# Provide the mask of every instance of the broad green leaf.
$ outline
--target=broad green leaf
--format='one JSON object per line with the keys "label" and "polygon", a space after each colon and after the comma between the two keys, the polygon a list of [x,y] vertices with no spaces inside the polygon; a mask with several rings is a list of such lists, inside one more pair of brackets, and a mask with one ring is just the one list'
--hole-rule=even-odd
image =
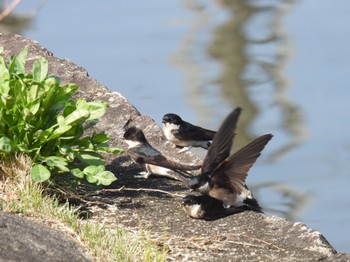
{"label": "broad green leaf", "polygon": [[30,106],[30,112],[34,115],[36,115],[38,111],[40,108],[40,103],[38,100],[38,102],[33,104],[33,105]]}
{"label": "broad green leaf", "polygon": [[53,75],[49,75],[51,76],[48,76],[42,84],[46,87],[48,87],[48,89],[47,90],[52,88],[55,87],[59,86],[60,82],[61,82],[61,79],[57,76]]}
{"label": "broad green leaf", "polygon": [[98,182],[98,179],[93,175],[90,175],[86,176],[86,179],[89,183],[94,184]]}
{"label": "broad green leaf", "polygon": [[117,179],[112,172],[108,171],[102,171],[95,175],[94,178],[97,179],[97,182],[94,182],[98,185],[102,184],[103,185],[107,186],[111,184],[113,181],[117,180]]}
{"label": "broad green leaf", "polygon": [[33,101],[37,99],[38,94],[39,86],[38,84],[33,84],[35,83],[31,84],[27,92],[27,103],[33,102]]}
{"label": "broad green leaf", "polygon": [[16,57],[15,62],[16,62],[16,66],[18,73],[25,74],[25,65],[28,52],[28,48],[23,48],[20,54]]}
{"label": "broad green leaf", "polygon": [[57,138],[61,136],[72,128],[72,126],[68,125],[64,125],[66,126],[61,126],[55,129],[54,130],[50,135],[47,140],[47,141]]}
{"label": "broad green leaf", "polygon": [[78,85],[74,84],[67,84],[65,85],[60,87],[57,91],[54,97],[52,102],[53,104],[53,106],[59,106],[63,108],[64,105],[68,99],[72,97],[72,96],[78,89]]}
{"label": "broad green leaf", "polygon": [[97,153],[92,151],[90,152],[85,151],[83,152],[77,152],[76,155],[79,160],[89,165],[96,165],[96,166],[100,165],[104,165],[105,163],[104,159],[103,158],[100,154]]}
{"label": "broad green leaf", "polygon": [[[63,102],[61,108],[52,109],[54,105],[58,103],[58,101],[56,101],[56,95],[60,88],[61,88],[58,83],[60,81],[56,79],[55,78],[51,76],[48,78],[43,82],[42,83],[44,89],[46,93],[42,99],[42,106],[48,111],[59,110],[63,108]],[[57,106],[58,105],[54,106],[57,107]]]}
{"label": "broad green leaf", "polygon": [[97,101],[87,102],[83,102],[82,99],[78,99],[77,104],[77,108],[80,109],[84,109],[89,111],[90,113],[88,120],[98,119],[100,118],[106,113],[108,105],[105,101]]}
{"label": "broad green leaf", "polygon": [[0,94],[3,95],[10,96],[8,95],[10,90],[9,84],[9,80],[4,77],[6,76],[3,76],[3,72],[1,72],[1,66],[0,69]]}
{"label": "broad green leaf", "polygon": [[81,123],[85,121],[89,118],[90,114],[88,110],[80,109],[78,109],[76,110],[70,114],[65,118],[65,124],[68,125],[73,125],[79,123]]}
{"label": "broad green leaf", "polygon": [[64,106],[63,115],[64,116],[66,117],[77,109],[75,101],[72,100],[72,99],[68,99],[70,100],[67,100]]}
{"label": "broad green leaf", "polygon": [[55,169],[62,173],[63,172],[68,172],[71,170],[69,168],[63,165],[55,165]]}
{"label": "broad green leaf", "polygon": [[49,179],[51,175],[50,171],[44,166],[41,164],[37,164],[33,166],[31,170],[31,175],[34,181],[37,182],[41,182],[45,181]]}
{"label": "broad green leaf", "polygon": [[85,175],[96,175],[98,172],[103,171],[103,165],[101,170],[101,166],[89,165],[91,166],[87,166],[86,169],[85,167],[83,171]]}
{"label": "broad green leaf", "polygon": [[48,72],[48,61],[44,58],[42,57],[40,58],[34,62],[33,67],[33,81],[36,82],[40,82],[44,81],[47,76]]}
{"label": "broad green leaf", "polygon": [[9,138],[5,136],[2,136],[0,139],[0,151],[3,152],[7,153],[11,153],[14,149],[13,141]]}
{"label": "broad green leaf", "polygon": [[74,175],[76,177],[80,178],[84,178],[84,175],[83,170],[82,172],[79,168],[75,168],[70,171],[72,175]]}
{"label": "broad green leaf", "polygon": [[100,151],[108,153],[117,154],[122,154],[126,151],[124,149],[120,148],[103,147],[97,147],[97,150]]}
{"label": "broad green leaf", "polygon": [[10,96],[6,93],[2,93],[1,96],[1,102],[3,106],[1,107],[3,108],[7,108],[8,106],[8,102],[11,98],[11,96]]}
{"label": "broad green leaf", "polygon": [[61,115],[57,115],[57,122],[59,126],[64,126],[65,124],[65,118]]}
{"label": "broad green leaf", "polygon": [[72,148],[66,145],[62,145],[64,146],[59,146],[59,152],[63,155],[70,159],[71,161],[75,159],[75,155],[72,150]]}
{"label": "broad green leaf", "polygon": [[67,166],[68,164],[66,159],[62,157],[56,156],[48,156],[50,157],[46,157],[45,160],[46,160],[48,165],[51,166],[61,165],[62,166]]}
{"label": "broad green leaf", "polygon": [[68,140],[72,140],[70,141],[65,141],[65,143],[70,143],[72,142],[77,143],[74,141],[76,141],[82,136],[84,131],[82,126],[80,125],[75,125],[69,130],[61,136],[61,139]]}
{"label": "broad green leaf", "polygon": [[105,133],[99,133],[97,134],[93,134],[93,141],[99,144],[106,143],[109,141],[109,138],[107,134]]}

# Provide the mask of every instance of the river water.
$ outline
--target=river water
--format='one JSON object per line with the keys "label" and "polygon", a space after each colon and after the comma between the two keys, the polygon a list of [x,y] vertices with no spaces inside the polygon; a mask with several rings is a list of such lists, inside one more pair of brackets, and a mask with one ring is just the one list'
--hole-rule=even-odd
{"label": "river water", "polygon": [[[144,114],[151,116],[159,125],[165,113],[174,112],[191,122],[215,130],[227,114],[236,106],[241,106],[243,110],[237,131],[235,150],[258,136],[270,132],[275,136],[250,172],[246,182],[264,207],[267,214],[282,216],[293,221],[300,221],[322,233],[339,252],[350,252],[350,119],[350,1],[313,0],[303,1],[279,0],[246,1],[232,0],[203,1],[197,0],[167,1],[156,0],[146,1],[100,1],[66,0],[45,2],[36,0],[22,2],[15,11],[16,15],[29,15],[28,11],[38,11],[33,18],[25,19],[17,27],[0,27],[2,31],[13,30],[35,40],[61,58],[67,58],[88,70],[89,74],[112,90],[120,92]],[[202,149],[192,151],[202,156],[206,153]]]}

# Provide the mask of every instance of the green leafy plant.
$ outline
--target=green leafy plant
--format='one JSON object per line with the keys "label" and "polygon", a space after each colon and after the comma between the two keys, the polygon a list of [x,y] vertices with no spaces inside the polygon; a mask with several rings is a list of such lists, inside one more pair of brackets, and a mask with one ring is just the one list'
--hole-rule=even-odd
{"label": "green leafy plant", "polygon": [[0,156],[2,160],[8,156],[19,152],[24,153],[32,159],[33,165],[31,172],[32,178],[38,182],[46,181],[55,175],[68,172],[79,178],[85,178],[89,183],[108,185],[116,180],[115,176],[104,168],[105,162],[101,152],[114,153],[122,153],[124,149],[116,148],[109,148],[108,143],[109,139],[106,133],[94,133],[89,136],[84,136],[84,131],[94,126],[97,122],[106,112],[108,105],[105,101],[87,101],[81,98],[75,101],[71,98],[78,91],[78,85],[69,83],[62,86],[59,76],[48,75],[48,61],[44,58],[40,58],[34,62],[31,74],[26,74],[25,66],[28,50],[24,48],[19,55],[11,57],[8,64],[5,60],[0,49]]}

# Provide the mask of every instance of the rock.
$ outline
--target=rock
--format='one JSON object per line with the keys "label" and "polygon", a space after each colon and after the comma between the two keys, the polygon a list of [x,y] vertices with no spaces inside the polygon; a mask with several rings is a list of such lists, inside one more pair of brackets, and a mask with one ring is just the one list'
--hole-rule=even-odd
{"label": "rock", "polygon": [[[140,171],[139,167],[133,164],[127,156],[107,155],[107,168],[116,174],[119,179],[109,187],[109,191],[97,191],[93,197],[94,203],[99,201],[100,205],[92,204],[87,207],[93,214],[91,219],[107,225],[117,225],[126,229],[135,230],[140,230],[140,225],[146,229],[148,237],[168,250],[168,258],[177,261],[319,261],[349,261],[349,254],[337,254],[335,250],[321,234],[300,223],[293,223],[281,218],[250,212],[244,212],[214,221],[195,220],[187,217],[181,208],[179,194],[187,195],[187,189],[179,182],[161,178],[137,179],[132,176]],[[120,94],[116,92],[111,92],[94,79],[90,78],[86,70],[69,61],[56,58],[48,51],[35,42],[17,35],[1,35],[0,40],[0,46],[4,46],[4,52],[7,56],[19,53],[25,46],[29,47],[29,57],[28,70],[35,59],[44,55],[49,61],[50,74],[58,75],[65,83],[70,82],[76,83],[80,86],[78,96],[89,100],[100,99],[107,101],[110,105],[108,112],[95,127],[97,131],[104,131],[109,134],[112,147],[127,147],[122,138],[124,125],[129,118],[134,119],[133,123],[143,130],[150,143],[166,155],[174,160],[189,164],[200,164],[200,159],[189,152],[179,154],[172,144],[167,142],[159,126],[148,116],[144,116]],[[165,190],[174,195],[172,196],[160,192],[116,190],[122,187]]]}
{"label": "rock", "polygon": [[45,225],[37,223],[14,214],[2,212],[0,212],[0,261],[44,261],[48,262],[71,261],[81,262],[86,261],[93,261],[83,251],[76,241],[59,231],[53,229]]}

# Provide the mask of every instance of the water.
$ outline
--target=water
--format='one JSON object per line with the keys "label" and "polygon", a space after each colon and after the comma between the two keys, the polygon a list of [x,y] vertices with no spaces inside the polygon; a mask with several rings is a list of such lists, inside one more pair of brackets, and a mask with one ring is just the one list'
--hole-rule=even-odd
{"label": "water", "polygon": [[[324,234],[339,252],[350,252],[350,161],[350,126],[349,122],[350,106],[350,61],[350,32],[348,11],[350,7],[350,1],[338,0],[336,6],[332,0],[284,1],[159,1],[74,1],[63,0],[47,2],[32,20],[16,30],[26,36],[36,40],[59,57],[69,59],[86,68],[91,76],[97,79],[112,90],[120,92],[144,114],[151,116],[160,125],[162,115],[169,112],[177,113],[189,121],[215,130],[232,107],[240,106],[244,109],[237,132],[236,149],[256,136],[273,132],[274,137],[250,173],[247,182],[268,213],[286,217],[293,221],[300,221]],[[36,9],[42,1],[25,1],[16,9],[17,13]],[[193,151],[203,156],[205,152],[201,149]]]}

